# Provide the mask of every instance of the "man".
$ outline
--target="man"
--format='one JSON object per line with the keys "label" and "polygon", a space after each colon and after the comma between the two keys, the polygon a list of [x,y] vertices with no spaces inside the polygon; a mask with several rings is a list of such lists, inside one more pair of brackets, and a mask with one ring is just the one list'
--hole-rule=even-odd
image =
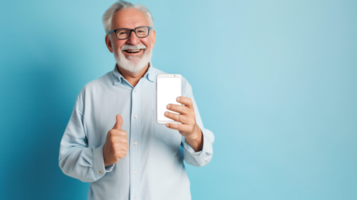
{"label": "man", "polygon": [[174,124],[160,125],[156,123],[156,75],[165,73],[154,68],[150,61],[155,42],[156,35],[151,14],[143,5],[136,5],[123,1],[118,1],[107,10],[103,17],[103,21],[106,33],[105,42],[110,52],[114,54],[117,63],[114,70],[95,80],[85,85],[77,98],[74,110],[63,136],[60,147],[59,162],[60,167],[65,174],[85,182],[91,182],[88,196],[89,200],[172,200],[176,199],[181,200],[191,199],[190,186],[183,160],[194,166],[204,166],[212,159],[212,145],[214,138],[213,133],[204,128],[193,96],[190,84],[183,77],[182,88],[182,96],[176,100],[182,105],[169,104],[167,108],[180,114],[168,112],[166,116],[183,124]]}

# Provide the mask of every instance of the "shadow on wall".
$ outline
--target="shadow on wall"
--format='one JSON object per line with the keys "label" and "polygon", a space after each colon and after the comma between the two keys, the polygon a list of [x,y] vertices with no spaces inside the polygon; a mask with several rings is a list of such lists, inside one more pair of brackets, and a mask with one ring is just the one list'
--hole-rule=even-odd
{"label": "shadow on wall", "polygon": [[4,63],[8,64],[6,69],[1,69],[3,76],[0,81],[2,89],[1,94],[3,95],[0,101],[2,109],[0,116],[3,124],[0,143],[2,147],[0,168],[1,174],[0,191],[0,199],[8,200],[17,199],[53,200],[74,199],[87,199],[88,184],[69,177],[63,174],[58,165],[58,158],[60,141],[68,121],[73,108],[76,96],[81,88],[75,88],[69,86],[69,84],[75,82],[74,77],[80,75],[71,73],[62,66],[70,66],[64,54],[59,52],[67,52],[58,48],[52,43],[50,48],[46,48],[40,49],[43,53],[42,57],[49,61],[58,61],[56,62],[46,62],[35,60],[31,55],[23,56],[19,58],[4,57]]}

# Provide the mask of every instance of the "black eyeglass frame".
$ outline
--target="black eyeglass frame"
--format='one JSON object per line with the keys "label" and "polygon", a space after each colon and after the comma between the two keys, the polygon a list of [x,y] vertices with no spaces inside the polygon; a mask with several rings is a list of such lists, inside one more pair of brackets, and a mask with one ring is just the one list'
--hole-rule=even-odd
{"label": "black eyeglass frame", "polygon": [[[151,29],[152,31],[152,27],[148,26],[141,26],[137,27],[134,29],[123,28],[115,29],[111,31],[108,32],[108,34],[112,33],[114,32],[117,38],[117,39],[122,40],[127,39],[131,36],[131,32],[134,32],[137,37],[140,38],[144,38],[148,36],[150,32]],[[136,29],[140,28],[144,27],[145,27],[149,29],[148,32],[148,34],[147,35],[143,37],[139,37],[136,32]],[[130,31],[127,38],[118,38],[117,33],[115,33],[119,30],[128,30]]]}

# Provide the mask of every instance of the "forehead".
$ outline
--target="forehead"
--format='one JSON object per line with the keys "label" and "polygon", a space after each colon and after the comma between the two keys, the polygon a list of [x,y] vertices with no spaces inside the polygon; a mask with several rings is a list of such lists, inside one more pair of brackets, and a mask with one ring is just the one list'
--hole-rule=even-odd
{"label": "forehead", "polygon": [[112,29],[123,28],[130,28],[132,29],[139,26],[149,26],[149,23],[145,15],[140,10],[133,8],[125,8],[127,9],[123,9],[115,13],[112,18]]}

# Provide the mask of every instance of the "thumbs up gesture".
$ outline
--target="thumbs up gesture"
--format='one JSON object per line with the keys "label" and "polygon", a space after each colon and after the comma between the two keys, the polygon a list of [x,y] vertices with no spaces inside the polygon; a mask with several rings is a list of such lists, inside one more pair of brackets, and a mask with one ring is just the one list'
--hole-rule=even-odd
{"label": "thumbs up gesture", "polygon": [[116,122],[113,128],[108,132],[104,146],[103,150],[104,162],[105,166],[107,166],[116,163],[122,158],[123,158],[127,155],[127,151],[129,148],[128,141],[127,132],[121,129],[122,128],[123,120],[120,114],[116,115]]}

